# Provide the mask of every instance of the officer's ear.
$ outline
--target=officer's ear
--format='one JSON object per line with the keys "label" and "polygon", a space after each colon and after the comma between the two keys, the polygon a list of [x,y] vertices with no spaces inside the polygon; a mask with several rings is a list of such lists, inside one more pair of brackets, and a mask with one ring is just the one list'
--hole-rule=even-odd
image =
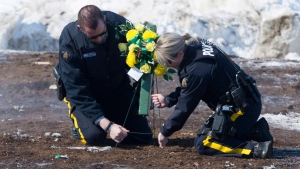
{"label": "officer's ear", "polygon": [[78,29],[81,29],[80,25],[77,25]]}
{"label": "officer's ear", "polygon": [[182,49],[180,52],[179,50],[177,57],[181,58],[179,59],[183,58],[184,54],[184,51]]}

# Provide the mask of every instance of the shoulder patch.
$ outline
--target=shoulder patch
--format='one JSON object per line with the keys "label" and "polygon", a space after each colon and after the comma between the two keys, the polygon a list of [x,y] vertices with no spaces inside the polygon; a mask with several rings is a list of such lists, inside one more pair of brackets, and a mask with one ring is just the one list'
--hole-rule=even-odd
{"label": "shoulder patch", "polygon": [[188,78],[185,77],[185,79],[184,77],[181,83],[181,87],[183,88],[186,88],[188,84]]}
{"label": "shoulder patch", "polygon": [[69,53],[65,51],[63,51],[62,54],[63,59],[66,61],[68,61],[70,57]]}

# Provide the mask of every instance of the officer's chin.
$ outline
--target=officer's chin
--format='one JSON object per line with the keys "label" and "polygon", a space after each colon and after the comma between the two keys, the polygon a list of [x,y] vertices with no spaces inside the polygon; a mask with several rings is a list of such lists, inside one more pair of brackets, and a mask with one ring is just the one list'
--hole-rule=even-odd
{"label": "officer's chin", "polygon": [[101,41],[91,41],[94,43],[99,45],[102,44]]}
{"label": "officer's chin", "polygon": [[99,45],[104,44],[107,42],[98,41],[94,41],[96,42],[92,42],[97,44]]}

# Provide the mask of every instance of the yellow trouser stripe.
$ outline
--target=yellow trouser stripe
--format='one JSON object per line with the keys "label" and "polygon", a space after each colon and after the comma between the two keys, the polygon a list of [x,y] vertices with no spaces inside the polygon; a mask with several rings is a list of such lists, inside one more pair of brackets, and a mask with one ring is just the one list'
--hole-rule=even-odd
{"label": "yellow trouser stripe", "polygon": [[79,129],[78,123],[76,118],[71,112],[71,106],[70,102],[66,99],[66,96],[63,101],[67,104],[69,111],[69,115],[70,117],[73,121],[75,127],[78,131],[80,135],[81,141],[83,144],[86,144],[87,142],[84,137],[82,133],[80,127]]}
{"label": "yellow trouser stripe", "polygon": [[230,118],[232,122],[233,121],[234,122],[238,117],[244,114],[240,109],[237,113],[233,113]]}
{"label": "yellow trouser stripe", "polygon": [[69,114],[70,114],[71,108],[71,104],[70,103],[66,98],[65,96],[63,100],[67,105],[69,110]]}
{"label": "yellow trouser stripe", "polygon": [[251,152],[251,150],[247,149],[239,148],[233,149],[220,144],[215,142],[210,142],[211,136],[207,136],[207,138],[203,141],[203,145],[222,152],[228,154],[242,154],[249,155]]}

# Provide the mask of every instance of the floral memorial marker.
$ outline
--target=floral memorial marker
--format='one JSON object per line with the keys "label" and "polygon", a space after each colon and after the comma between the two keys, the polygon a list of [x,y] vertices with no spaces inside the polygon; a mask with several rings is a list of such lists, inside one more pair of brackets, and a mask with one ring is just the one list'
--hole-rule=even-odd
{"label": "floral memorial marker", "polygon": [[122,54],[121,55],[126,57],[126,63],[131,69],[128,73],[131,77],[137,81],[141,80],[140,85],[141,85],[139,105],[139,115],[148,115],[151,99],[150,97],[151,93],[153,77],[154,74],[158,76],[163,76],[166,81],[173,80],[169,73],[175,73],[174,70],[167,71],[167,67],[162,65],[158,64],[156,60],[155,51],[156,42],[158,38],[158,34],[156,32],[156,26],[151,24],[144,25],[140,23],[134,25],[128,21],[126,21],[126,25],[119,25],[120,29],[121,29],[120,33],[126,37],[127,43],[119,43],[118,46]]}

